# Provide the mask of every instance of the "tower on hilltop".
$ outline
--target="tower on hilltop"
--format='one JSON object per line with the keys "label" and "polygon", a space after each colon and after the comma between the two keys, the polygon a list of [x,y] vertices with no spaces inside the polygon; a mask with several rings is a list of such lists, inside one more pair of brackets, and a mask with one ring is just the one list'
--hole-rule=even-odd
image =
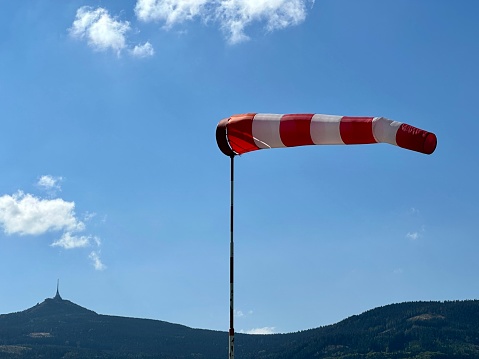
{"label": "tower on hilltop", "polygon": [[57,279],[57,285],[56,294],[54,298],[52,299],[58,300],[62,300],[62,299],[59,292],[59,279]]}

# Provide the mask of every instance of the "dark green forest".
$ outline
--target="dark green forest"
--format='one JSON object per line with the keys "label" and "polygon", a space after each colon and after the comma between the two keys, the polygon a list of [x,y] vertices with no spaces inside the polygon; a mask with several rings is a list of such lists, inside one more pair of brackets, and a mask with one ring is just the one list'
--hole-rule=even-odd
{"label": "dark green forest", "polygon": [[[386,305],[346,319],[336,324],[288,334],[258,335],[235,334],[235,356],[239,359],[286,359],[331,358],[358,359],[389,358],[399,359],[406,358],[429,359],[452,358],[479,358],[479,300],[430,302],[414,302]],[[101,315],[56,296],[21,312],[0,315],[0,358],[166,358],[171,359],[194,358],[223,359],[228,357],[228,333],[193,328],[161,321]]]}

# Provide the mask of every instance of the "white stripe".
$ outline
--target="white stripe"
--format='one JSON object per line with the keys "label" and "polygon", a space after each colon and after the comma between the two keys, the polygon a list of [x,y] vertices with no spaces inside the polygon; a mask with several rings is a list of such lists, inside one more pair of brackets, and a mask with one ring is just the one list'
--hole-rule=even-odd
{"label": "white stripe", "polygon": [[398,130],[402,123],[395,121],[390,120],[386,118],[381,117],[377,117],[373,119],[372,126],[373,135],[377,142],[384,143],[388,143],[393,145],[397,145],[396,139],[396,135]]}
{"label": "white stripe", "polygon": [[275,148],[286,147],[281,140],[280,133],[280,120],[283,115],[281,114],[256,114],[253,120],[252,125],[252,135],[254,139],[256,146],[262,149],[269,148]]}
{"label": "white stripe", "polygon": [[311,136],[313,143],[318,145],[325,144],[344,144],[341,138],[340,131],[340,122],[343,116],[326,115],[320,114],[316,114],[312,117],[311,124]]}

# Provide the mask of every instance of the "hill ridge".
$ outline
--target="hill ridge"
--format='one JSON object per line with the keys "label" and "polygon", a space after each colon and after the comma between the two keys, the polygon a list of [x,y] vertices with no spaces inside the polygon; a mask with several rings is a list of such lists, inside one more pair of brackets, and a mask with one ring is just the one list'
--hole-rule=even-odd
{"label": "hill ridge", "polygon": [[[237,358],[280,359],[339,358],[466,358],[479,357],[479,300],[458,301],[422,301],[391,304],[368,310],[360,314],[351,316],[335,324],[284,334],[258,335],[237,334],[235,347]],[[225,358],[227,354],[227,332],[191,328],[183,325],[150,319],[103,315],[80,306],[70,301],[55,297],[46,299],[41,303],[20,312],[0,315],[0,358],[17,358],[21,351],[21,358],[66,358],[71,357],[94,358]]]}

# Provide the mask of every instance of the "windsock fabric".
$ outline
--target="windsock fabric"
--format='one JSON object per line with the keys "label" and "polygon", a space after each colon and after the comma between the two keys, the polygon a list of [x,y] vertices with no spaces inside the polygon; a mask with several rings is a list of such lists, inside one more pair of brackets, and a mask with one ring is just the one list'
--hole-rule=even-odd
{"label": "windsock fabric", "polygon": [[317,114],[263,114],[250,113],[231,116],[220,121],[216,130],[216,140],[221,151],[228,156],[234,156],[261,149],[289,147],[308,145],[339,145],[387,143],[411,150],[426,154],[433,154],[437,144],[437,138],[434,134],[406,124],[380,117],[352,117]]}

